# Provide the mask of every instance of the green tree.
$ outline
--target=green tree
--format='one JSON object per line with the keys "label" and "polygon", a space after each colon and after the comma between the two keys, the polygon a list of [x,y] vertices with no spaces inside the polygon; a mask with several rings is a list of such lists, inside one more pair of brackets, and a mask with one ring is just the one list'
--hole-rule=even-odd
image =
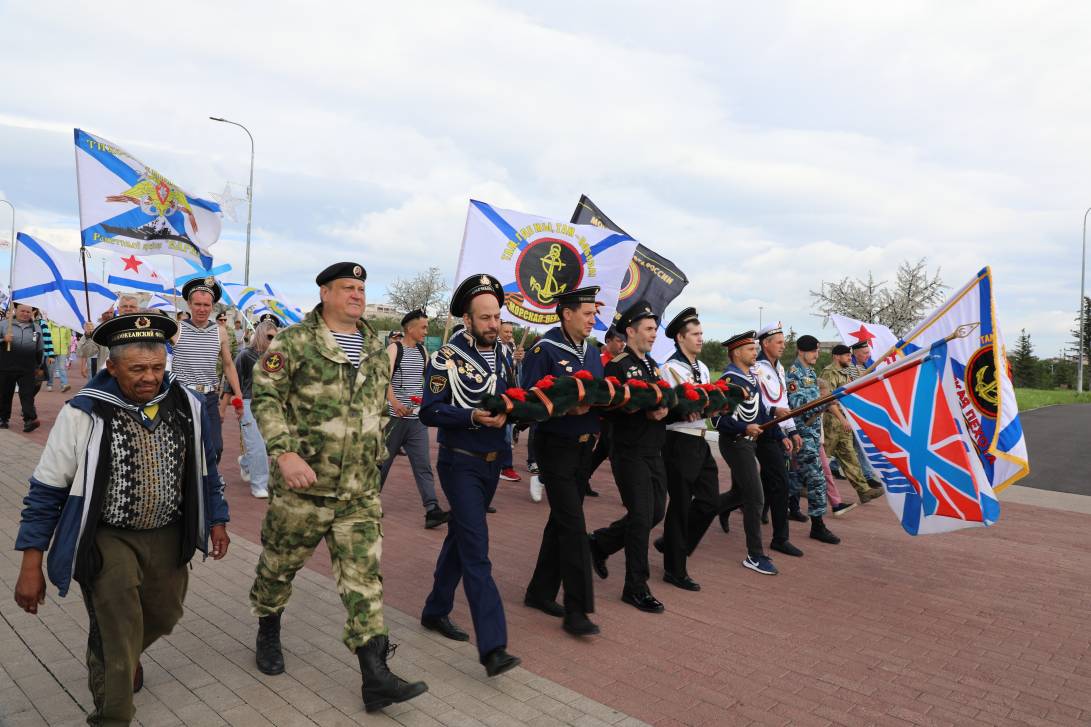
{"label": "green tree", "polygon": [[706,339],[701,352],[698,357],[708,367],[710,376],[715,379],[718,378],[726,367],[728,362],[727,350],[722,346],[718,340],[712,340]]}
{"label": "green tree", "polygon": [[[1084,320],[1083,333],[1083,354],[1085,363],[1091,358],[1091,297],[1085,296],[1083,303],[1083,310],[1082,312]],[[1080,328],[1079,324],[1080,318],[1077,316],[1074,327],[1071,332],[1073,339],[1073,348],[1079,352]],[[1088,372],[1085,364],[1085,385],[1086,387],[1087,377]]]}
{"label": "green tree", "polygon": [[1010,357],[1015,387],[1036,388],[1039,383],[1038,359],[1034,355],[1030,334],[1026,330],[1022,329],[1015,348]]}

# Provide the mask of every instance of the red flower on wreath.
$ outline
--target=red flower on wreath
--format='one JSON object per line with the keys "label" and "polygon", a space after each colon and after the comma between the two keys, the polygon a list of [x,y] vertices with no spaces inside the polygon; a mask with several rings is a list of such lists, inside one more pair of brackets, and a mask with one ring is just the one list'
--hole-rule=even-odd
{"label": "red flower on wreath", "polygon": [[605,380],[615,386],[620,386],[621,384],[620,380],[616,377],[611,375],[612,376],[605,376]]}
{"label": "red flower on wreath", "polygon": [[663,379],[659,379],[656,383],[660,388],[665,389],[670,389],[671,387],[669,383]]}
{"label": "red flower on wreath", "polygon": [[644,389],[649,388],[649,385],[644,381],[640,379],[631,379],[626,383],[631,387],[639,389]]}
{"label": "red flower on wreath", "polygon": [[584,380],[592,380],[594,377],[592,373],[586,370],[581,370],[574,373],[572,377]]}
{"label": "red flower on wreath", "polygon": [[691,400],[698,400],[700,397],[700,395],[694,387],[689,387],[685,389],[684,395],[686,399]]}
{"label": "red flower on wreath", "polygon": [[548,375],[541,378],[534,386],[539,389],[544,391],[550,389],[554,384],[554,379],[555,377],[551,375]]}
{"label": "red flower on wreath", "polygon": [[513,388],[509,388],[504,392],[509,398],[521,402],[526,402],[527,392],[523,389],[514,387]]}

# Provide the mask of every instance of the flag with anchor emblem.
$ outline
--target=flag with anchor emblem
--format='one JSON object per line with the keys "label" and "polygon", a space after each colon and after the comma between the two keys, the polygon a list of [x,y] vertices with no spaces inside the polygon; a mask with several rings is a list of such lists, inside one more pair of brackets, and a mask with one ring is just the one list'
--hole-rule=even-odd
{"label": "flag with anchor emblem", "polygon": [[496,208],[484,202],[470,200],[456,281],[477,273],[489,273],[504,284],[505,300],[502,318],[524,326],[543,329],[557,325],[556,297],[563,292],[592,285],[600,287],[599,300],[603,304],[597,315],[595,329],[600,340],[613,320],[621,286],[638,242],[626,234],[590,225],[583,225]]}
{"label": "flag with anchor emblem", "polygon": [[[1029,461],[1004,342],[996,316],[990,268],[985,267],[969,282],[887,352],[873,350],[872,355],[878,359],[886,358],[886,354],[904,356],[929,347],[962,325],[978,323],[973,335],[949,341],[948,354],[960,419],[974,445],[973,452],[979,460],[994,491],[999,492],[1029,473]],[[865,442],[865,451],[871,460],[873,449]]]}

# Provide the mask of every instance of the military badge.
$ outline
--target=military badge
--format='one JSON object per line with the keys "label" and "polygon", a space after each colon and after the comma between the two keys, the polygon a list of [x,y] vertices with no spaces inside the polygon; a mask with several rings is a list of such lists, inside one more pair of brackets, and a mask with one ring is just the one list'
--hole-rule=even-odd
{"label": "military badge", "polygon": [[283,354],[276,352],[271,352],[266,354],[262,361],[262,369],[268,373],[276,373],[282,370],[285,362]]}
{"label": "military badge", "polygon": [[447,386],[447,377],[442,375],[433,375],[429,381],[429,387],[433,394],[440,394]]}
{"label": "military badge", "polygon": [[533,354],[534,352],[536,354],[541,352],[541,348],[540,346],[536,346],[533,350]]}
{"label": "military badge", "polygon": [[975,409],[988,418],[993,419],[997,418],[999,403],[999,393],[994,362],[994,355],[992,343],[981,348],[972,355],[967,363],[965,371],[965,384]]}
{"label": "military badge", "polygon": [[142,317],[137,318],[134,324],[137,329],[146,329],[150,327],[151,323],[150,319],[144,316],[140,316]]}
{"label": "military badge", "polygon": [[793,381],[788,384],[788,391],[791,393],[795,393],[798,389],[797,382]]}
{"label": "military badge", "polygon": [[358,278],[362,277],[363,272],[363,268],[359,265],[355,265],[353,268],[353,275]]}

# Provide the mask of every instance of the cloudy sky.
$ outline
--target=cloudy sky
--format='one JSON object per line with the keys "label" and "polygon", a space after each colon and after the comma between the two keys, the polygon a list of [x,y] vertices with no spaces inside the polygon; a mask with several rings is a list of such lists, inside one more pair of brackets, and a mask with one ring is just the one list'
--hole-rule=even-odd
{"label": "cloudy sky", "polygon": [[[77,126],[121,145],[196,195],[207,196],[232,181],[241,197],[248,173],[248,143],[242,130],[206,120],[211,114],[243,122],[256,138],[252,280],[273,282],[305,306],[314,298],[313,275],[331,260],[356,259],[368,266],[370,301],[383,300],[387,283],[434,264],[453,277],[468,199],[566,220],[581,192],[589,195],[619,224],[686,270],[692,283],[676,303],[697,305],[709,332],[718,337],[757,323],[759,306],[799,332],[819,332],[807,290],[847,275],[889,277],[900,261],[924,256],[956,288],[986,263],[994,268],[1000,317],[1010,343],[1024,326],[1044,356],[1068,345],[1079,293],[1081,222],[1091,196],[1091,58],[1086,34],[1091,6],[1072,3],[809,3],[639,2],[403,3],[187,3],[151,6],[128,3],[0,3],[0,193],[18,206],[18,228],[67,248],[79,245],[71,128]],[[245,216],[226,225],[213,254],[242,274]]]}

